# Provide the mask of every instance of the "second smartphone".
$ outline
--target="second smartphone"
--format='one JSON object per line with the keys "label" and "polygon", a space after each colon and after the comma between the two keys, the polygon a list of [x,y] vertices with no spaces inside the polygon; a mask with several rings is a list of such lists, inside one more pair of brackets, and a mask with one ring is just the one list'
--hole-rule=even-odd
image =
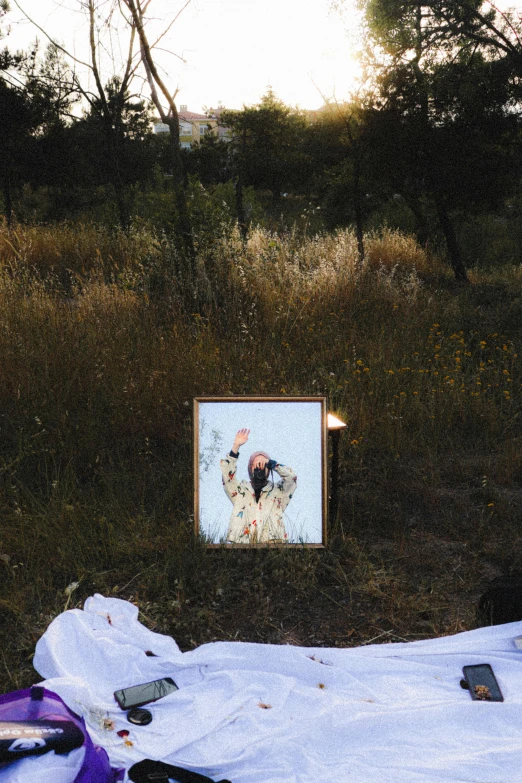
{"label": "second smartphone", "polygon": [[114,696],[121,709],[127,710],[136,707],[155,701],[179,689],[171,677],[165,677],[165,678],[115,691]]}

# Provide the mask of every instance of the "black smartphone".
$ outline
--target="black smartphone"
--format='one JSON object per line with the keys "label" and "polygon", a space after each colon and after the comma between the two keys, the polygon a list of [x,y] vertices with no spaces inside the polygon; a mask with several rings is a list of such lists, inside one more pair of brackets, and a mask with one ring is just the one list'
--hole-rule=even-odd
{"label": "black smartphone", "polygon": [[490,664],[479,664],[475,665],[463,666],[463,673],[470,693],[473,700],[496,701],[503,701],[504,699]]}
{"label": "black smartphone", "polygon": [[166,677],[158,680],[133,686],[114,692],[114,696],[121,709],[127,710],[148,703],[155,701],[179,689],[171,677]]}

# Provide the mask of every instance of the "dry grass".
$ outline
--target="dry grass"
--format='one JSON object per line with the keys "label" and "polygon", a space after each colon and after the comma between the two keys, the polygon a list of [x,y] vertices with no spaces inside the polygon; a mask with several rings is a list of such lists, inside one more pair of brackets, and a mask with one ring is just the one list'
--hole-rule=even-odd
{"label": "dry grass", "polygon": [[[217,638],[309,644],[342,645],[440,635],[471,627],[481,583],[516,566],[522,551],[517,525],[521,498],[520,270],[512,267],[486,279],[476,272],[473,286],[458,289],[412,239],[390,231],[367,237],[367,262],[358,264],[355,238],[350,231],[304,239],[295,234],[281,237],[258,228],[244,245],[235,231],[202,243],[196,264],[191,266],[168,237],[144,229],[127,235],[83,225],[0,231],[0,430],[0,570],[0,619],[7,644],[0,657],[0,679],[7,690],[32,681],[30,658],[35,642],[52,616],[96,591],[136,600],[150,626],[174,635],[184,648]],[[261,394],[326,394],[329,407],[350,423],[341,443],[341,503],[338,518],[330,521],[329,549],[231,553],[204,549],[192,536],[191,399],[197,395]],[[249,595],[260,596],[253,609]]]}
{"label": "dry grass", "polygon": [[19,224],[10,232],[4,227],[0,232],[0,264],[7,268],[18,268],[19,264],[42,277],[54,273],[62,274],[67,270],[73,275],[85,276],[104,272],[108,275],[116,275],[122,270],[134,268],[144,255],[158,250],[159,243],[152,233],[143,228],[126,233],[120,230],[101,227],[90,224],[69,224],[65,223],[58,226],[27,225]]}

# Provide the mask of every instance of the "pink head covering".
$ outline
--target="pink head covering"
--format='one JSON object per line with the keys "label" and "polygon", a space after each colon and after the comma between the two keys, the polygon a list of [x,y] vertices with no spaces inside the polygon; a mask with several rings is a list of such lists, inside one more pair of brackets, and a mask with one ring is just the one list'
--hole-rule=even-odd
{"label": "pink head covering", "polygon": [[250,456],[248,464],[248,471],[250,479],[252,479],[253,471],[253,464],[255,460],[259,456],[264,456],[268,461],[270,458],[266,452],[262,451],[256,451]]}

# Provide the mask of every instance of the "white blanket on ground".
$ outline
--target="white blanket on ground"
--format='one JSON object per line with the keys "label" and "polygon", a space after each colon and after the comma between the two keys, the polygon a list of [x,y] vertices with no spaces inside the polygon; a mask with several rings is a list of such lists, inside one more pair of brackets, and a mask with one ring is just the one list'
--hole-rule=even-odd
{"label": "white blanket on ground", "polygon": [[[58,693],[71,709],[83,716],[94,741],[106,749],[113,765],[127,768],[146,757],[199,771],[217,780],[227,778],[234,783],[436,783],[522,783],[522,654],[512,639],[522,633],[522,622],[485,628],[427,641],[373,645],[348,649],[301,647],[225,642],[210,643],[182,654],[172,638],[151,632],[138,622],[138,608],[125,601],[96,595],[85,602],[84,610],[69,610],[55,618],[37,645],[33,665],[45,679],[44,686]],[[138,727],[129,724],[113,698],[114,690],[164,677],[172,676],[180,690],[148,706],[154,716],[150,726]],[[505,699],[503,703],[471,701],[470,694],[459,686],[464,664],[491,663]],[[126,740],[116,733],[124,728],[130,732]]]}

